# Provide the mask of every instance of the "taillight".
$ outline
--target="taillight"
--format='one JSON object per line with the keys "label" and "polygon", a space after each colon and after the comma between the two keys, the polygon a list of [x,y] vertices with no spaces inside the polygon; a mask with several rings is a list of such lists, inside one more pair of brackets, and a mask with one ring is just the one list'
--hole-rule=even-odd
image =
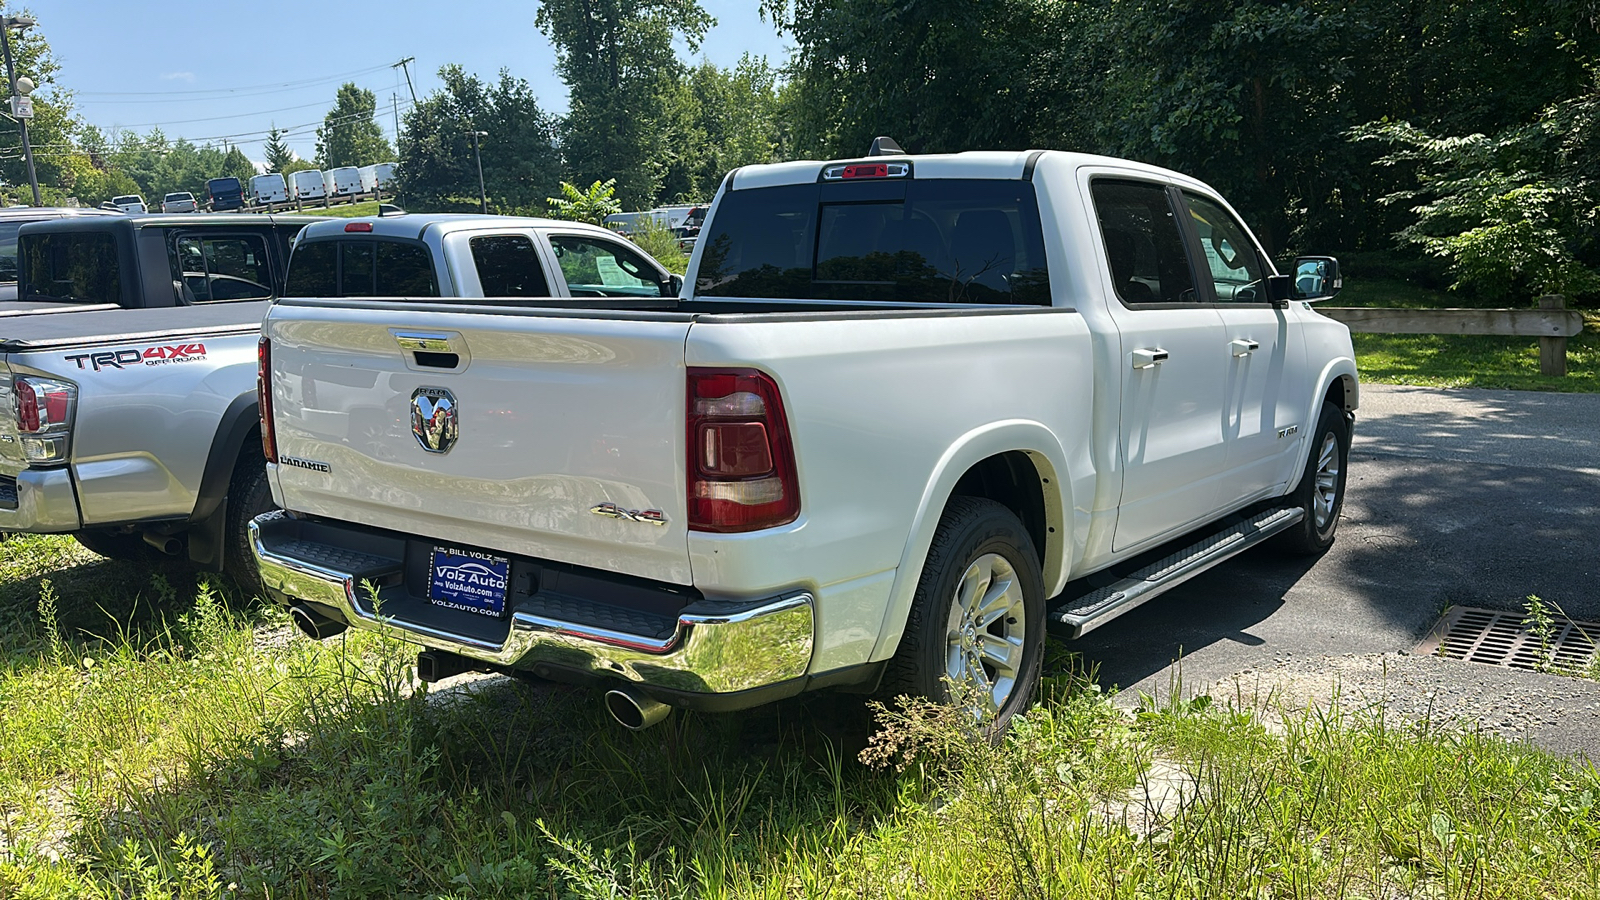
{"label": "taillight", "polygon": [[263,453],[267,462],[276,463],[278,458],[275,438],[271,383],[271,348],[270,339],[264,336],[258,340],[258,379],[257,383],[258,405],[261,421],[260,427]]}
{"label": "taillight", "polygon": [[50,463],[65,462],[68,458],[77,386],[67,381],[20,375],[12,380],[16,422],[25,458],[32,463]]}
{"label": "taillight", "polygon": [[690,368],[687,375],[688,515],[690,530],[727,533],[752,531],[786,524],[798,518],[800,502],[792,443],[778,387],[768,374],[749,369]]}

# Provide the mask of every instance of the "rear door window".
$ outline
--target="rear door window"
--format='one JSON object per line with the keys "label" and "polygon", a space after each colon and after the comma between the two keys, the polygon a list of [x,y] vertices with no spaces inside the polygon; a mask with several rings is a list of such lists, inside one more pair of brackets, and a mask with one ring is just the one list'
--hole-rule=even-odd
{"label": "rear door window", "polygon": [[115,236],[104,232],[80,232],[36,235],[23,240],[21,246],[27,295],[21,299],[89,303],[119,304],[121,299],[121,279],[119,255]]}
{"label": "rear door window", "polygon": [[297,243],[291,256],[285,297],[438,297],[438,288],[430,252],[424,245],[410,242],[380,239],[332,240]]}
{"label": "rear door window", "polygon": [[193,302],[257,299],[273,297],[272,278],[265,242],[259,235],[181,235],[175,243],[175,261],[179,269],[177,276],[192,295]]}
{"label": "rear door window", "polygon": [[1092,183],[1092,192],[1114,287],[1122,301],[1130,305],[1157,303],[1193,303],[1199,301],[1180,230],[1165,187],[1155,183],[1097,180]]}
{"label": "rear door window", "polygon": [[470,238],[469,244],[484,297],[551,297],[550,291],[534,244],[528,237],[521,235],[495,235]]}
{"label": "rear door window", "polygon": [[569,235],[551,235],[549,239],[572,297],[660,297],[665,295],[665,284],[658,280],[660,274],[640,254],[612,241],[587,236]]}
{"label": "rear door window", "polygon": [[704,244],[696,289],[701,296],[955,303],[1050,305],[1049,281],[1037,202],[1032,183],[1016,179],[914,179],[797,185],[727,192],[700,241]]}

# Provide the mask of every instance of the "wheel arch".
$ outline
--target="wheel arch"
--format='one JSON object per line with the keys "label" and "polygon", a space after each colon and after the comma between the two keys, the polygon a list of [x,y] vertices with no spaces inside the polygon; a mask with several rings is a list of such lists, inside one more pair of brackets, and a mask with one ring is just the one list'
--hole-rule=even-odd
{"label": "wheel arch", "polygon": [[1331,360],[1319,375],[1317,390],[1312,396],[1303,420],[1306,424],[1293,476],[1284,494],[1291,494],[1296,490],[1303,475],[1312,447],[1311,433],[1320,417],[1322,404],[1331,402],[1344,411],[1347,417],[1353,419],[1354,413],[1359,406],[1359,381],[1354,360],[1346,357]]}
{"label": "wheel arch", "polygon": [[943,454],[927,482],[900,561],[871,660],[890,658],[899,644],[923,566],[945,508],[954,496],[973,496],[994,499],[1016,512],[1037,546],[1047,598],[1058,592],[1069,568],[1068,550],[1071,527],[1066,518],[1072,508],[1071,489],[1063,448],[1053,432],[1035,421],[997,422],[965,434]]}
{"label": "wheel arch", "polygon": [[252,436],[259,441],[259,410],[256,392],[252,390],[236,397],[225,410],[215,432],[202,477],[189,530],[188,553],[192,562],[209,570],[220,571],[223,565],[225,552],[226,499],[239,456]]}

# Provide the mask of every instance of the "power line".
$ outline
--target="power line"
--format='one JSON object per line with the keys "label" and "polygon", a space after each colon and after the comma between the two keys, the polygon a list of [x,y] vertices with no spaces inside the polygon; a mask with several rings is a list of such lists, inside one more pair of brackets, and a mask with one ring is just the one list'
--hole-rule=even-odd
{"label": "power line", "polygon": [[337,80],[381,71],[392,67],[388,63],[344,73],[282,83],[184,91],[101,92],[78,91],[73,93],[79,97],[134,97],[141,96],[164,97],[203,94],[225,94],[241,91],[266,90],[275,91],[332,82]]}

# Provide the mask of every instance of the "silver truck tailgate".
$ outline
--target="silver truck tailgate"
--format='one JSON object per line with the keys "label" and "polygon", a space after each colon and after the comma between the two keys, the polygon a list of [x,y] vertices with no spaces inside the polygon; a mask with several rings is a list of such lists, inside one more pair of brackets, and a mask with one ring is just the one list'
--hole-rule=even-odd
{"label": "silver truck tailgate", "polygon": [[[276,306],[264,325],[271,344],[274,421],[280,462],[273,470],[278,502],[288,509],[409,533],[443,542],[589,566],[677,584],[690,583],[685,510],[684,347],[689,318],[600,319],[519,314],[438,313],[427,309],[341,309],[288,303]],[[626,511],[658,511],[663,523],[596,514],[605,503]],[[414,433],[414,417],[432,426],[433,449]]]}

